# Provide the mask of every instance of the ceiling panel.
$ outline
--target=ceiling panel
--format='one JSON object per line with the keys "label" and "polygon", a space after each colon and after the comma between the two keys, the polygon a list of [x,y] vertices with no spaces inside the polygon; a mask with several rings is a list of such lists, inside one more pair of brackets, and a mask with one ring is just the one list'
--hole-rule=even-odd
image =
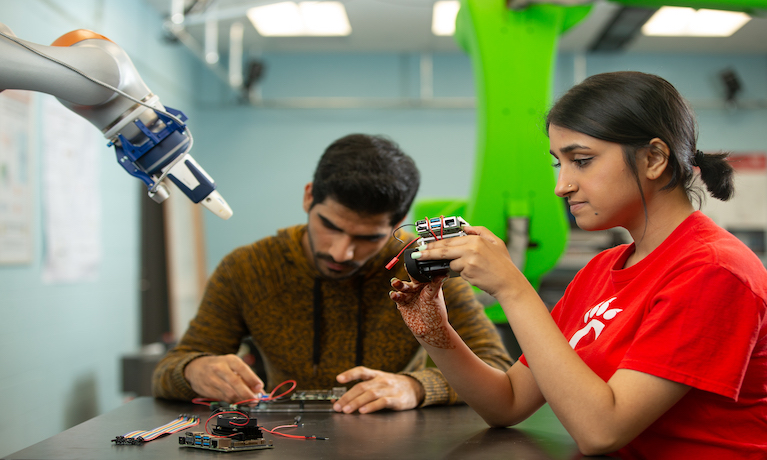
{"label": "ceiling panel", "polygon": [[[451,37],[436,37],[430,32],[433,0],[341,0],[345,4],[353,32],[349,37],[260,37],[245,16],[247,8],[274,2],[274,0],[219,0],[206,2],[216,7],[219,17],[219,42],[222,54],[226,54],[229,27],[236,19],[245,23],[244,46],[246,54],[255,55],[280,52],[441,52],[459,50]],[[767,19],[757,16],[731,37],[725,38],[666,38],[637,36],[626,45],[622,52],[652,53],[657,52],[701,53],[754,53],[767,54]],[[567,52],[587,52],[619,9],[619,5],[601,0],[596,2],[589,16],[560,39],[560,50]],[[199,43],[203,42],[204,32],[203,15],[189,15],[184,30]],[[172,0],[145,0],[163,16],[168,16]],[[194,0],[186,0],[189,6]]]}

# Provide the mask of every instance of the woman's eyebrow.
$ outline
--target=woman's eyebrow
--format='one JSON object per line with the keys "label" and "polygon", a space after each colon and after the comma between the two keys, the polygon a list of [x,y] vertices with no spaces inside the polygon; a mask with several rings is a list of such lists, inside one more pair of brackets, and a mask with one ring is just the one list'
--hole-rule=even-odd
{"label": "woman's eyebrow", "polygon": [[570,145],[561,148],[559,152],[565,153],[567,153],[571,152],[575,150],[590,150],[589,146],[585,146],[580,144],[570,144]]}

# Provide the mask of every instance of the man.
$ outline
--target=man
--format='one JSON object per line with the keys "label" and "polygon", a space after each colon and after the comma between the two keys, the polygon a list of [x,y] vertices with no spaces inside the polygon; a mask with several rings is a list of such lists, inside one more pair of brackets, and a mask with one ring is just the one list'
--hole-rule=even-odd
{"label": "man", "polygon": [[[382,409],[403,410],[433,404],[455,403],[459,399],[436,368],[425,368],[426,356],[389,298],[390,278],[407,276],[401,263],[390,272],[385,266],[405,246],[391,235],[401,225],[416,194],[420,179],[415,163],[392,142],[384,137],[355,134],[336,140],[324,151],[311,182],[304,187],[303,208],[308,214],[308,223],[280,230],[277,235],[234,250],[223,259],[211,277],[198,312],[179,344],[160,361],[153,376],[153,393],[159,397],[189,400],[198,396],[231,402],[255,398],[257,394],[290,379],[297,381],[299,389],[326,389],[358,381],[334,405],[335,411],[369,413]],[[504,371],[512,364],[493,325],[486,317],[470,286],[459,277],[445,281],[444,290],[451,323],[470,347],[483,360]],[[252,336],[267,369],[267,386],[235,353],[246,336]]]}

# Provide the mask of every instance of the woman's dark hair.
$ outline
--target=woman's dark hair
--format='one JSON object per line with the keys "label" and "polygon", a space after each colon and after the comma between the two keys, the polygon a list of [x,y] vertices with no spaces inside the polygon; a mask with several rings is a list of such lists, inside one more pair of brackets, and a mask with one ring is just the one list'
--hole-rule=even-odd
{"label": "woman's dark hair", "polygon": [[669,82],[657,76],[639,72],[625,71],[593,75],[572,88],[558,100],[548,114],[546,121],[547,132],[551,124],[585,134],[598,139],[623,145],[624,160],[631,170],[641,190],[636,161],[636,153],[642,148],[651,148],[649,142],[654,138],[659,138],[667,144],[670,150],[669,163],[672,178],[662,189],[670,189],[682,185],[689,197],[695,196],[700,204],[703,198],[701,191],[693,186],[694,166],[699,167],[701,179],[712,196],[723,201],[728,200],[734,194],[733,169],[726,159],[730,153],[704,154],[696,149],[697,133],[695,116],[689,105]]}
{"label": "woman's dark hair", "polygon": [[420,185],[420,174],[413,160],[400,149],[398,145],[386,137],[362,134],[352,134],[334,141],[325,151],[320,159],[314,174],[312,189],[313,205],[320,203],[329,197],[348,208],[363,215],[390,213],[392,226],[401,221],[408,212]]}

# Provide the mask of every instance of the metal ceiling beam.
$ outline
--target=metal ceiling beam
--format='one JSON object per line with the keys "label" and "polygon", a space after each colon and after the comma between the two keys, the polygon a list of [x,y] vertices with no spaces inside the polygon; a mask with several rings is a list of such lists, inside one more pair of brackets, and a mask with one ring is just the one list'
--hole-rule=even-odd
{"label": "metal ceiling beam", "polygon": [[606,26],[595,42],[590,46],[589,51],[604,52],[616,52],[624,49],[627,45],[640,31],[645,22],[655,13],[656,9],[624,6],[617,11],[610,22]]}

